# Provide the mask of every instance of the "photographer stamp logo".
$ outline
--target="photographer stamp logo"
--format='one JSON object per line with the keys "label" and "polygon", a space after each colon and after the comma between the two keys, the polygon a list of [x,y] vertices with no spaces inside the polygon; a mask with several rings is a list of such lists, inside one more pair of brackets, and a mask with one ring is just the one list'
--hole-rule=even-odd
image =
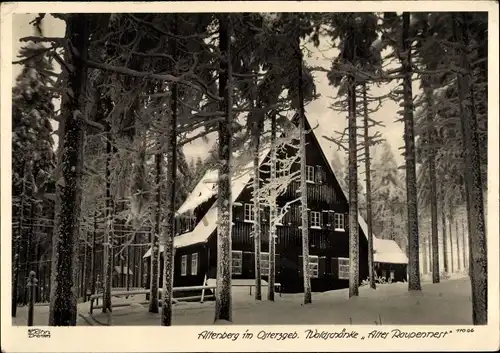
{"label": "photographer stamp logo", "polygon": [[28,329],[28,338],[50,338],[51,336],[51,334],[49,330],[35,329]]}

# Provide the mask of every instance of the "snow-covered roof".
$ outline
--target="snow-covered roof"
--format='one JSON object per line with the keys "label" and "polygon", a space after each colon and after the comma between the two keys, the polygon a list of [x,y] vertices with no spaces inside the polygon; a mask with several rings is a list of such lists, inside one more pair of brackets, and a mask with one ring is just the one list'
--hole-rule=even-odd
{"label": "snow-covered roof", "polygon": [[394,240],[385,239],[381,239],[374,236],[373,247],[374,245],[374,262],[386,263],[401,264],[408,264],[408,259],[406,255]]}
{"label": "snow-covered roof", "polygon": [[[180,248],[200,243],[206,242],[210,236],[216,228],[217,224],[217,208],[215,204],[214,206],[209,209],[209,210],[202,219],[191,232],[185,233],[178,236],[174,237],[174,248]],[[150,248],[142,258],[146,258],[151,256],[151,248]],[[164,246],[160,244],[160,253],[164,252]],[[233,193],[233,195],[233,200],[235,197]]]}
{"label": "snow-covered roof", "polygon": [[[218,193],[217,183],[218,177],[218,169],[212,169],[207,172],[193,190],[177,212],[178,214],[182,214],[192,210]],[[236,201],[234,196],[238,197],[241,192],[250,180],[253,173],[253,157],[246,148],[242,153],[234,156],[234,164],[236,167],[232,177],[232,187],[233,201]],[[263,162],[270,150],[270,145],[264,145],[260,152],[259,166]]]}

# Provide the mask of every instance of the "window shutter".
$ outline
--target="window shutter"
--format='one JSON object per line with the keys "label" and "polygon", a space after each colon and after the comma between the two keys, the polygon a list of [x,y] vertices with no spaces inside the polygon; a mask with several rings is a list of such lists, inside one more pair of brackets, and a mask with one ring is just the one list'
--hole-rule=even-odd
{"label": "window shutter", "polygon": [[251,252],[243,252],[242,267],[242,274],[251,277],[253,276],[255,272],[254,265],[254,254]]}
{"label": "window shutter", "polygon": [[319,256],[319,260],[318,277],[321,278],[322,278],[326,276],[326,258],[325,256],[321,256],[320,258]]}
{"label": "window shutter", "polygon": [[312,219],[311,214],[311,210],[309,210],[307,211],[308,217],[308,227],[310,228],[312,223],[311,220],[312,220],[311,217]]}
{"label": "window shutter", "polygon": [[334,228],[334,213],[335,212],[332,211],[328,212],[328,219],[329,229],[333,230]]}
{"label": "window shutter", "polygon": [[303,277],[303,257],[300,255],[299,254],[298,261],[298,271],[299,277]]}
{"label": "window shutter", "polygon": [[321,165],[317,165],[316,168],[315,175],[316,173],[316,181],[318,184],[322,184],[324,180],[323,177],[323,169]]}
{"label": "window shutter", "polygon": [[339,278],[338,273],[338,258],[332,258],[331,267],[332,272],[332,276],[334,279],[338,279]]}
{"label": "window shutter", "polygon": [[347,232],[349,228],[349,213],[345,213],[344,216],[344,228]]}
{"label": "window shutter", "polygon": [[323,210],[321,213],[321,224],[324,229],[326,229],[329,227],[327,226],[328,222],[329,212]]}

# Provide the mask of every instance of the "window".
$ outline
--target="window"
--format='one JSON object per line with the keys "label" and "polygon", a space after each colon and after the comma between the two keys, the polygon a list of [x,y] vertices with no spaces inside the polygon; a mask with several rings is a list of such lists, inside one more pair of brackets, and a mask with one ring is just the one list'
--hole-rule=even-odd
{"label": "window", "polygon": [[347,258],[339,258],[338,261],[338,278],[341,279],[349,279],[349,259]]}
{"label": "window", "polygon": [[187,255],[182,255],[181,260],[181,276],[186,276],[187,274]]}
{"label": "window", "polygon": [[244,221],[247,222],[252,222],[255,220],[254,213],[254,209],[253,204],[245,203],[244,206]]}
{"label": "window", "polygon": [[393,270],[390,271],[390,275],[389,282],[392,283],[394,281],[395,277],[395,271]]}
{"label": "window", "polygon": [[269,253],[263,252],[261,252],[261,275],[264,276],[269,276],[269,262],[270,256],[269,258]]}
{"label": "window", "polygon": [[345,223],[344,214],[339,213],[335,213],[334,216],[334,229],[337,231],[345,231]]}
{"label": "window", "polygon": [[311,278],[318,278],[319,270],[319,257],[317,256],[311,256],[310,254],[309,259],[309,264],[310,274]]}
{"label": "window", "polygon": [[191,275],[197,275],[198,273],[198,253],[193,253],[191,256]]}
{"label": "window", "polygon": [[235,275],[241,275],[242,273],[242,264],[243,252],[241,251],[232,251],[232,274]]}
{"label": "window", "polygon": [[285,167],[285,164],[281,162],[277,162],[276,167],[276,174],[278,178],[280,178],[289,175],[289,169]]}
{"label": "window", "polygon": [[311,228],[321,228],[321,212],[313,211],[311,211]]}
{"label": "window", "polygon": [[309,182],[314,183],[315,181],[315,170],[314,166],[311,166],[307,165],[306,168],[306,181]]}

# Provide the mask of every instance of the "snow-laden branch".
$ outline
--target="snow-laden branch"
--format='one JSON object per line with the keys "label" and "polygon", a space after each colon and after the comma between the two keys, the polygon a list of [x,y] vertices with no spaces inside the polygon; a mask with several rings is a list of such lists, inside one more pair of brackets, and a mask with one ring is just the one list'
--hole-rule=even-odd
{"label": "snow-laden branch", "polygon": [[[180,76],[176,76],[169,74],[160,74],[151,72],[139,71],[123,67],[116,66],[109,64],[101,63],[90,60],[85,61],[89,67],[122,74],[139,78],[143,78],[152,79],[174,83],[178,83],[200,91],[212,99],[220,101],[222,98],[211,93],[206,85],[202,84],[197,76],[190,72],[185,73]],[[195,78],[200,86],[186,80],[188,77]]]}

